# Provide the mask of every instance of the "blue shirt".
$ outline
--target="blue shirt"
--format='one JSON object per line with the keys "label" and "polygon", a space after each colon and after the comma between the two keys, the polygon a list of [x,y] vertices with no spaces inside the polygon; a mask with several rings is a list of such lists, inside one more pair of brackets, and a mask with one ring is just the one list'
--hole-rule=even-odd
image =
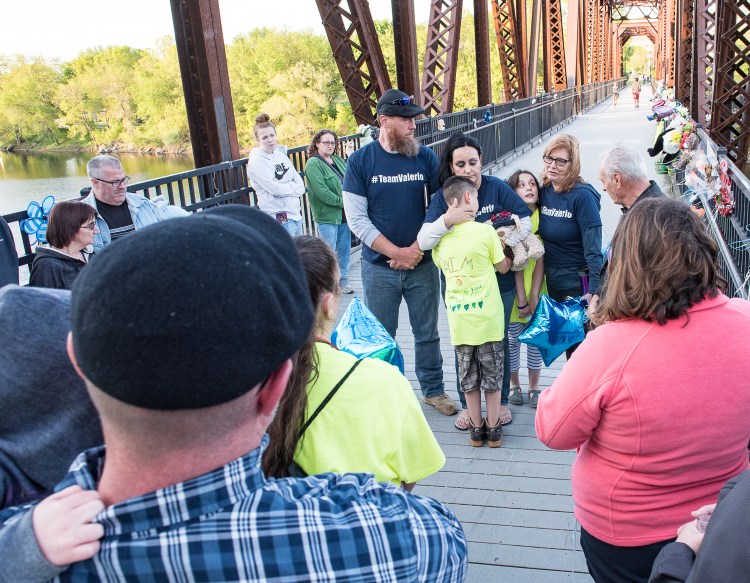
{"label": "blue shirt", "polygon": [[[506,210],[522,218],[531,216],[531,212],[527,206],[517,194],[505,181],[494,176],[483,175],[478,192],[479,209],[475,221],[480,222],[487,222],[493,214]],[[448,208],[441,188],[432,197],[424,222],[432,223],[444,214]],[[496,273],[501,293],[515,289],[515,271],[504,274]]]}
{"label": "blue shirt", "polygon": [[[269,438],[265,435],[261,447],[203,476],[109,506],[96,519],[105,529],[100,551],[92,559],[72,565],[58,577],[59,581],[239,581],[464,581],[467,567],[467,547],[462,527],[450,510],[432,499],[412,495],[393,485],[376,482],[371,474],[323,474],[302,479],[267,480],[260,469],[260,460]],[[77,484],[88,490],[96,487],[105,460],[103,447],[82,452],[58,489]]]}
{"label": "blue shirt", "polygon": [[[410,158],[398,153],[385,152],[380,142],[376,141],[356,151],[349,157],[343,185],[344,191],[367,198],[369,219],[382,235],[397,247],[407,247],[413,244],[424,220],[429,193],[435,192],[439,187],[438,177],[439,163],[435,152],[424,146],[420,146],[417,156]],[[362,254],[363,259],[372,263],[387,264],[388,258],[365,245]],[[431,261],[431,254],[425,251],[422,262]]]}
{"label": "blue shirt", "polygon": [[600,203],[601,195],[588,183],[578,182],[569,192],[557,193],[551,185],[543,187],[540,192],[540,212],[539,233],[544,242],[545,248],[544,262],[546,267],[565,268],[588,270],[591,291],[598,289],[602,262],[601,247],[601,228]]}

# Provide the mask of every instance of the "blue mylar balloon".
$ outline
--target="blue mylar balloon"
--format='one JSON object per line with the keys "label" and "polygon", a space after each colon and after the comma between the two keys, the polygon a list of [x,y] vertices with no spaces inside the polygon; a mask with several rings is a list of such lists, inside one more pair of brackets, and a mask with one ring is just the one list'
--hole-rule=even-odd
{"label": "blue mylar balloon", "polygon": [[53,195],[48,195],[43,200],[41,205],[35,201],[31,201],[27,207],[27,213],[28,219],[21,220],[19,224],[21,229],[27,234],[36,237],[36,242],[46,243],[46,234],[49,214],[55,202]]}
{"label": "blue mylar balloon", "polygon": [[584,339],[584,325],[588,318],[586,305],[581,298],[569,298],[563,302],[557,302],[546,295],[542,295],[535,311],[526,327],[519,337],[519,341],[537,347],[546,366],[550,366],[565,350]]}
{"label": "blue mylar balloon", "polygon": [[374,315],[360,299],[354,298],[345,311],[332,334],[331,341],[338,349],[349,353],[361,359],[367,357],[377,358],[396,366],[404,373],[404,360],[398,344]]}

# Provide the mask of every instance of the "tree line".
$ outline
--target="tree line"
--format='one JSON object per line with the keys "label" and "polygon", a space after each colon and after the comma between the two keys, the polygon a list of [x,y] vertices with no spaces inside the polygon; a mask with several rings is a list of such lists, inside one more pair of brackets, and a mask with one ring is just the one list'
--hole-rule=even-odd
{"label": "tree line", "polygon": [[[43,148],[96,147],[118,143],[140,148],[189,149],[189,135],[176,48],[173,37],[166,37],[149,50],[120,46],[86,49],[70,62],[64,62],[20,56],[0,58],[0,146]],[[329,127],[344,135],[356,132],[356,124],[326,37],[309,31],[287,31],[263,28],[239,36],[225,46],[240,146],[245,149],[255,144],[252,130],[255,114],[267,112],[276,123],[280,142],[291,146],[305,144],[317,129]],[[477,106],[473,16],[467,13],[463,16],[454,110]],[[392,83],[396,80],[393,29],[391,21],[377,21],[376,26]],[[502,88],[497,50],[492,52],[493,94],[500,102]],[[420,69],[426,42],[426,25],[417,25],[417,34]]]}

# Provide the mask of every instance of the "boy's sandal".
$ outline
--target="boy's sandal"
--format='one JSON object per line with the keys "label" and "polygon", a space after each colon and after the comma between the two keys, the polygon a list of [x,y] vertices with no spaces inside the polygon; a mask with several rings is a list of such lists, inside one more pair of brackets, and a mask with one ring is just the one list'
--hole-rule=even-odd
{"label": "boy's sandal", "polygon": [[522,391],[520,386],[510,386],[509,401],[510,403],[516,405],[523,405],[523,398]]}
{"label": "boy's sandal", "polygon": [[470,421],[467,410],[462,410],[459,414],[454,423],[455,428],[461,431],[468,431],[470,428]]}
{"label": "boy's sandal", "polygon": [[542,391],[538,390],[529,390],[529,403],[531,408],[537,408],[538,402],[539,393]]}

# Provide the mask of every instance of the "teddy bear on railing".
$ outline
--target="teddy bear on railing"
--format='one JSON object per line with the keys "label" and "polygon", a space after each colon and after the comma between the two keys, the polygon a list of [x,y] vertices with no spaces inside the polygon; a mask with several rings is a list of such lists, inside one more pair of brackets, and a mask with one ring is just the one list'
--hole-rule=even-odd
{"label": "teddy bear on railing", "polygon": [[[522,271],[526,266],[529,259],[537,260],[543,256],[544,252],[544,246],[537,236],[530,232],[526,237],[517,244],[510,247],[513,255],[512,271]],[[520,218],[516,215],[512,214],[508,211],[502,211],[492,215],[488,223],[493,226],[503,242],[513,233],[517,230],[521,230]]]}

